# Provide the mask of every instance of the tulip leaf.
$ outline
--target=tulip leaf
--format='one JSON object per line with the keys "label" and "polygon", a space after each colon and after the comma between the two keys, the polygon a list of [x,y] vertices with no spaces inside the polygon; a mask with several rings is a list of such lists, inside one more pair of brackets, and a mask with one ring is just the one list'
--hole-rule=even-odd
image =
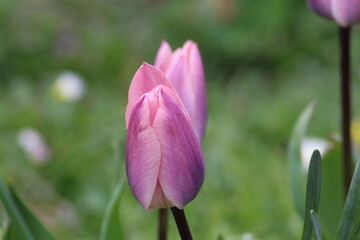
{"label": "tulip leaf", "polygon": [[11,223],[7,229],[6,236],[5,234],[4,240],[16,240],[16,233],[12,224]]}
{"label": "tulip leaf", "polygon": [[123,231],[120,223],[119,208],[122,190],[123,188],[124,180],[120,180],[114,188],[110,201],[105,212],[105,215],[103,219],[100,234],[100,240],[112,240],[125,239]]}
{"label": "tulip leaf", "polygon": [[305,216],[302,240],[311,240],[313,229],[313,227],[310,214],[312,210],[317,211],[319,206],[320,199],[321,181],[321,156],[319,151],[315,150],[312,155],[310,162],[308,173],[307,188],[306,195]]}
{"label": "tulip leaf", "polygon": [[359,226],[360,216],[360,169],[359,162],[358,160],[356,167],[351,183],[342,214],[336,236],[336,240],[347,240],[352,238],[356,231]]}
{"label": "tulip leaf", "polygon": [[321,231],[320,224],[318,217],[315,211],[311,209],[310,214],[312,225],[314,230],[315,240],[322,240],[322,235]]}
{"label": "tulip leaf", "polygon": [[4,183],[0,181],[0,197],[9,216],[11,220],[10,226],[6,235],[6,240],[10,239],[33,240],[55,240],[55,238],[30,211],[22,202],[15,192],[11,187],[7,188]]}
{"label": "tulip leaf", "polygon": [[326,155],[322,156],[322,181],[320,207],[317,213],[321,223],[323,233],[327,238],[332,239],[336,235],[336,231],[341,217],[342,210],[344,202],[344,191],[342,174],[341,153],[341,144],[338,142],[333,142],[333,147]]}
{"label": "tulip leaf", "polygon": [[300,216],[304,217],[305,195],[305,174],[302,168],[301,157],[301,145],[310,119],[314,109],[315,105],[314,103],[310,103],[300,115],[297,121],[294,126],[291,137],[289,142],[288,151],[289,180],[290,184],[291,192],[293,197],[296,210]]}

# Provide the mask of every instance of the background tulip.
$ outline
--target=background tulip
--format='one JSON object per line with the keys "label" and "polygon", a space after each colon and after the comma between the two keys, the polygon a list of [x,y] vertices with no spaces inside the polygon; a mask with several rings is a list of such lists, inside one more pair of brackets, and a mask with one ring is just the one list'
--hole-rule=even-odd
{"label": "background tulip", "polygon": [[356,0],[308,0],[308,3],[311,9],[316,13],[327,18],[335,20],[338,24],[344,27],[349,26],[354,23],[360,21],[360,1]]}
{"label": "background tulip", "polygon": [[165,73],[165,74],[179,95],[187,111],[193,122],[193,127],[197,137],[200,142],[202,141],[205,131],[207,116],[207,106],[204,71],[201,56],[197,44],[191,41],[187,41],[183,46],[184,47],[178,49],[173,52],[170,46],[167,42],[163,41],[155,59],[155,66]]}
{"label": "background tulip", "polygon": [[[173,96],[176,95],[170,88],[160,85],[142,96],[137,102],[133,108],[128,126],[128,131],[126,151],[126,170],[131,190],[135,197],[144,208],[148,210],[175,206],[181,209],[189,202],[195,198],[203,182],[204,176],[204,162],[200,146],[197,140],[194,132],[181,106]],[[145,77],[144,82],[148,82]]]}

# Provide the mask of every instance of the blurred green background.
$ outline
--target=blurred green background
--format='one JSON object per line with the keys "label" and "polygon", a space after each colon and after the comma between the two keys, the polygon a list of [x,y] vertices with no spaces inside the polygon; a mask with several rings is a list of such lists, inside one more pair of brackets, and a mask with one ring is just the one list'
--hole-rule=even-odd
{"label": "blurred green background", "polygon": [[[217,239],[220,235],[227,239],[267,239],[299,239],[303,223],[294,211],[288,183],[286,155],[287,141],[296,118],[310,101],[316,100],[318,104],[309,131],[310,135],[326,137],[339,131],[337,27],[334,23],[317,17],[309,11],[304,0],[273,0],[265,1],[243,0],[145,0],[141,1],[121,0],[67,0],[61,1],[39,0],[0,1],[0,177],[15,186],[20,195],[59,239],[97,239],[103,214],[110,196],[116,168],[124,174],[124,149],[126,137],[124,118],[128,87],[134,73],[143,61],[152,63],[162,40],[166,40],[175,48],[179,47],[188,39],[196,40],[202,53],[206,73],[209,109],[208,126],[203,149],[206,162],[206,179],[198,197],[185,208],[195,239]],[[156,239],[157,213],[144,211],[133,197],[126,183],[120,211],[127,240]],[[82,78],[85,84],[85,95],[77,101],[62,101],[54,93],[54,82],[63,71],[70,71]],[[50,149],[50,158],[40,163],[28,156],[19,145],[19,134],[23,128],[32,128],[39,132]],[[359,89],[359,33],[355,27],[353,39],[353,59],[354,93]],[[170,239],[179,239],[175,225],[170,217]],[[112,143],[120,143],[120,162],[115,159]],[[360,99],[354,94],[354,113],[358,114]],[[4,209],[0,207],[1,226],[5,227],[6,219]]]}

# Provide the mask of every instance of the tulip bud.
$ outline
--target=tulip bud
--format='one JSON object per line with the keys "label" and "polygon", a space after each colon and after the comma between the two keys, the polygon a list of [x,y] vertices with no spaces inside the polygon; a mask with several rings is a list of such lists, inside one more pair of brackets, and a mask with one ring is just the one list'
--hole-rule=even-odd
{"label": "tulip bud", "polygon": [[309,7],[316,13],[326,18],[332,19],[336,21],[339,25],[343,27],[347,27],[355,23],[360,21],[360,0],[308,0]]}
{"label": "tulip bud", "polygon": [[133,78],[129,91],[129,100],[126,113],[126,119],[128,131],[126,149],[126,171],[131,191],[140,204],[147,210],[176,206],[181,209],[197,196],[204,179],[204,162],[200,145],[192,128],[190,120],[175,91],[164,75],[156,68],[147,64],[143,64]]}
{"label": "tulip bud", "polygon": [[159,68],[164,73],[171,83],[178,94],[188,113],[193,122],[193,127],[197,137],[201,143],[205,132],[207,117],[207,106],[204,71],[201,56],[197,44],[191,41],[187,41],[183,46],[184,47],[177,49],[173,53],[171,48],[167,42],[163,41],[155,59],[155,66]]}

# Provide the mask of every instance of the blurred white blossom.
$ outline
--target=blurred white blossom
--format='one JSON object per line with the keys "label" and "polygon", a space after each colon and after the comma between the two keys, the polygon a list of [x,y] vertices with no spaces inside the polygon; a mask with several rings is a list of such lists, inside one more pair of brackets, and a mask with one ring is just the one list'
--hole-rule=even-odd
{"label": "blurred white blossom", "polygon": [[[249,232],[245,232],[239,235],[226,235],[225,234],[224,239],[229,240],[258,240],[254,235],[253,233]],[[219,239],[223,239],[223,237],[219,237]],[[221,234],[220,236],[222,236]]]}
{"label": "blurred white blossom", "polygon": [[83,79],[78,75],[72,72],[68,71],[64,71],[58,76],[53,85],[53,89],[55,97],[59,100],[62,101],[76,101],[82,98],[85,93],[85,84]]}
{"label": "blurred white blossom", "polygon": [[47,162],[50,156],[50,150],[48,146],[45,142],[43,138],[40,133],[35,130],[31,128],[25,128],[20,131],[18,135],[18,143],[22,149],[23,149],[30,159],[37,163],[42,163]]}
{"label": "blurred white blossom", "polygon": [[254,235],[252,233],[246,232],[241,235],[241,240],[255,240]]}
{"label": "blurred white blossom", "polygon": [[330,142],[324,139],[320,138],[312,138],[308,137],[310,138],[304,138],[302,142],[301,148],[301,152],[302,164],[303,169],[307,171],[313,151],[317,149],[318,151],[319,149],[320,154],[323,155],[330,150],[333,144]]}
{"label": "blurred white blossom", "polygon": [[56,209],[56,214],[58,219],[64,224],[70,228],[74,229],[75,230],[80,227],[80,221],[73,206],[72,207],[71,203],[65,200],[62,200],[61,202],[57,204]]}

